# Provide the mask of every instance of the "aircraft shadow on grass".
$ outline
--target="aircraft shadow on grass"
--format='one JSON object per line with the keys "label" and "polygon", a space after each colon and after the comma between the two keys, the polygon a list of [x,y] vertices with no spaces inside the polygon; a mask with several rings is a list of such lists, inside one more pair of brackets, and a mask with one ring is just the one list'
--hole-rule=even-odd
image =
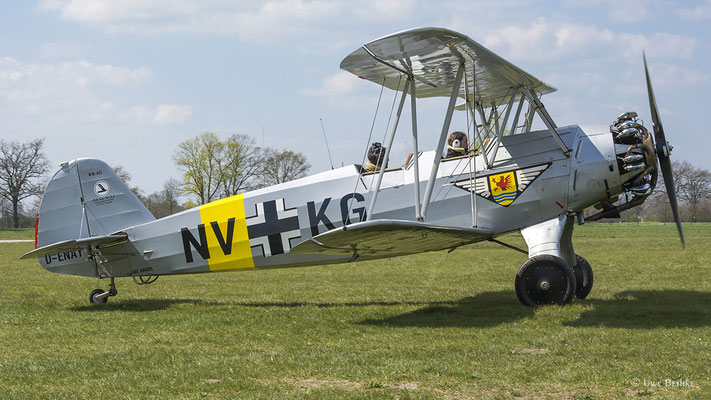
{"label": "aircraft shadow on grass", "polygon": [[592,309],[582,312],[578,319],[564,323],[564,325],[574,327],[590,327],[601,326],[617,328],[638,329],[693,327],[711,326],[711,293],[707,292],[687,290],[632,290],[618,293],[611,299],[597,299],[583,300],[583,302],[593,305]]}
{"label": "aircraft shadow on grass", "polygon": [[[642,290],[618,292],[612,300],[600,299],[578,300],[577,304],[589,304],[593,306],[590,310],[583,311],[576,320],[564,322],[563,326],[578,327],[608,327],[632,329],[644,329],[711,326],[711,293],[687,290]],[[450,304],[435,304],[407,313],[381,319],[362,320],[361,324],[404,327],[484,327],[513,322],[533,315],[533,309],[521,307],[510,291],[485,292]]]}
{"label": "aircraft shadow on grass", "polygon": [[[511,291],[503,290],[502,291],[481,293],[473,297],[467,297],[460,300],[446,301],[365,301],[343,302],[280,302],[276,301],[254,302],[226,301],[227,302],[207,301],[196,299],[141,299],[117,301],[99,305],[91,305],[71,307],[70,310],[80,312],[102,312],[125,311],[137,312],[150,311],[160,311],[176,305],[186,304],[198,306],[235,306],[261,308],[294,308],[311,306],[322,308],[346,307],[389,306],[426,306],[412,313],[421,316],[410,318],[414,322],[419,321],[424,326],[487,326],[514,321],[524,317],[533,315],[533,310],[520,305]],[[400,323],[394,322],[393,325],[414,325],[407,322],[408,318]],[[368,324],[379,324],[378,320],[368,320],[361,322]],[[390,324],[385,321],[380,324]]]}
{"label": "aircraft shadow on grass", "polygon": [[[262,308],[278,307],[293,308],[312,306],[323,308],[341,307],[388,306],[410,305],[424,307],[407,313],[379,319],[365,319],[359,324],[400,327],[487,327],[514,322],[534,315],[534,309],[521,306],[512,292],[507,290],[485,292],[453,301],[380,301],[319,303],[315,302],[228,302],[205,301],[198,299],[145,299],[127,300],[105,304],[73,307],[69,310],[80,312],[99,312],[130,311],[134,312],[157,311],[184,304],[198,306],[236,306]],[[577,319],[562,323],[566,327],[606,327],[636,329],[643,329],[711,326],[711,293],[691,290],[639,290],[616,293],[613,299],[594,299],[578,300],[576,304],[588,304],[593,307],[581,312]]]}
{"label": "aircraft shadow on grass", "polygon": [[176,305],[184,304],[201,305],[216,305],[219,303],[207,303],[198,299],[135,299],[133,300],[125,300],[103,304],[91,304],[73,307],[70,308],[71,311],[82,312],[101,312],[124,311],[138,312],[151,311],[157,311],[166,309]]}
{"label": "aircraft shadow on grass", "polygon": [[533,316],[534,312],[532,308],[522,307],[513,292],[509,290],[485,292],[453,302],[438,302],[432,303],[423,308],[403,314],[381,319],[368,319],[361,321],[361,324],[400,327],[486,327],[509,323],[528,317]]}

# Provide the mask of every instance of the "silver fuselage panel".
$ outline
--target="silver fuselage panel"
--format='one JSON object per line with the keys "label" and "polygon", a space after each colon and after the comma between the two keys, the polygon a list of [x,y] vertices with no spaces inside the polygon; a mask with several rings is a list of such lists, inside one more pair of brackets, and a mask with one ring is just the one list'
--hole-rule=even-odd
{"label": "silver fuselage panel", "polygon": [[[157,220],[123,229],[129,242],[103,251],[98,270],[100,276],[162,275],[240,269],[283,267],[348,262],[351,258],[340,255],[310,254],[291,254],[290,249],[321,233],[358,221],[378,219],[416,221],[414,202],[414,170],[411,164],[405,168],[386,170],[372,215],[366,215],[376,178],[376,174],[361,174],[360,169],[353,165],[221,200]],[[447,227],[476,228],[490,231],[494,236],[524,228],[569,212],[577,212],[620,193],[622,189],[612,136],[603,128],[586,132],[578,125],[557,128],[560,138],[573,152],[567,157],[547,130],[503,137],[492,168],[487,169],[482,155],[442,161],[438,170],[430,205],[422,223]],[[40,258],[41,264],[51,271],[96,277],[96,267],[84,257],[61,256],[61,260]],[[419,155],[421,194],[432,167],[435,155],[433,151]],[[398,160],[390,160],[390,166],[398,164]]]}

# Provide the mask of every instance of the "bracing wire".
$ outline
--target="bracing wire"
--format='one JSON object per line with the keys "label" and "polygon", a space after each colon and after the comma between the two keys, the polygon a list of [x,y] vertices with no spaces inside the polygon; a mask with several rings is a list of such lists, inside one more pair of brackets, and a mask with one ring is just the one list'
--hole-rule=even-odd
{"label": "bracing wire", "polygon": [[[373,130],[376,122],[377,116],[383,93],[385,80],[386,79],[384,76],[378,99],[375,112],[371,126],[364,153],[360,164],[360,168],[362,169],[366,159],[368,150],[372,136]],[[361,179],[361,171],[358,171],[352,193],[354,196],[357,190],[358,183]],[[351,211],[349,206],[349,216]],[[353,201],[350,202],[352,205]]]}
{"label": "bracing wire", "polygon": [[[434,204],[431,210],[430,214],[433,215],[438,211],[441,202],[435,202],[439,199],[439,195],[443,192],[444,186],[443,184],[439,189],[435,195],[433,200]],[[471,143],[470,138],[470,125],[468,111],[465,104],[465,110],[467,130],[468,145]],[[453,168],[452,176],[460,176],[464,173],[463,168],[461,172],[457,173],[458,170],[461,164],[464,159],[459,159],[454,169]],[[465,92],[465,101],[469,102],[468,101],[467,73],[464,74]],[[444,195],[441,199],[445,200],[454,186],[453,182],[448,188]],[[470,178],[471,176],[471,155],[468,160],[469,165],[470,169]],[[467,155],[469,155],[469,149],[467,149]]]}
{"label": "bracing wire", "polygon": [[[400,75],[397,87],[397,89],[394,93],[393,101],[391,107],[390,113],[388,119],[385,129],[382,141],[381,143],[385,143],[390,125],[391,120],[396,102],[398,97],[397,94],[399,93],[400,85],[402,79],[402,75]],[[372,189],[377,173],[373,173],[371,179],[371,187]],[[382,160],[385,164],[380,168],[386,168],[387,166],[388,160]],[[385,157],[384,151],[380,156]],[[381,160],[379,157],[378,161],[380,162]],[[392,149],[389,150],[392,151]],[[350,213],[350,208],[349,211]]]}

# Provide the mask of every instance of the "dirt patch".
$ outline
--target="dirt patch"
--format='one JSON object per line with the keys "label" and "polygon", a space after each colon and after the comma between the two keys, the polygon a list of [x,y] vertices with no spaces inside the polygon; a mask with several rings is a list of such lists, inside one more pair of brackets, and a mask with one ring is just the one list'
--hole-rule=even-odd
{"label": "dirt patch", "polygon": [[516,354],[528,354],[532,355],[545,354],[549,352],[549,350],[544,348],[533,348],[531,349],[521,349],[515,350],[511,353]]}
{"label": "dirt patch", "polygon": [[319,379],[310,378],[306,379],[299,380],[293,379],[285,379],[284,382],[290,384],[297,386],[301,388],[319,388],[323,387],[332,388],[341,388],[349,390],[358,390],[363,389],[363,384],[356,382],[345,380],[327,380]]}
{"label": "dirt patch", "polygon": [[418,390],[419,388],[418,384],[415,382],[407,382],[398,384],[390,385],[384,385],[384,387],[390,387],[394,389],[403,390]]}
{"label": "dirt patch", "polygon": [[364,383],[346,380],[331,379],[333,380],[309,378],[307,379],[285,379],[283,382],[305,389],[312,388],[339,388],[349,390],[380,390],[385,389],[404,390],[411,391],[420,389],[418,382],[407,382],[390,384],[386,383],[374,382]]}

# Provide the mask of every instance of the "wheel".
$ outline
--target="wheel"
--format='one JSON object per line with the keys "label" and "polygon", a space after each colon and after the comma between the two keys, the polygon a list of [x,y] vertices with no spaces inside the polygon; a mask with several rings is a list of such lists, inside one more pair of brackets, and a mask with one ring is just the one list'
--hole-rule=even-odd
{"label": "wheel", "polygon": [[104,297],[103,299],[97,300],[94,297],[105,292],[101,289],[94,289],[90,294],[89,300],[91,304],[98,303],[107,303],[108,299],[108,297]]}
{"label": "wheel", "polygon": [[573,268],[576,280],[576,286],[575,297],[579,299],[585,299],[590,292],[593,286],[593,271],[588,261],[580,255],[575,254],[576,264]]}
{"label": "wheel", "polygon": [[539,255],[531,258],[522,265],[516,276],[515,283],[516,294],[520,302],[524,305],[533,307],[548,304],[555,304],[562,305],[570,303],[574,297],[576,285],[575,276],[572,269],[565,261],[558,257],[549,255]]}

